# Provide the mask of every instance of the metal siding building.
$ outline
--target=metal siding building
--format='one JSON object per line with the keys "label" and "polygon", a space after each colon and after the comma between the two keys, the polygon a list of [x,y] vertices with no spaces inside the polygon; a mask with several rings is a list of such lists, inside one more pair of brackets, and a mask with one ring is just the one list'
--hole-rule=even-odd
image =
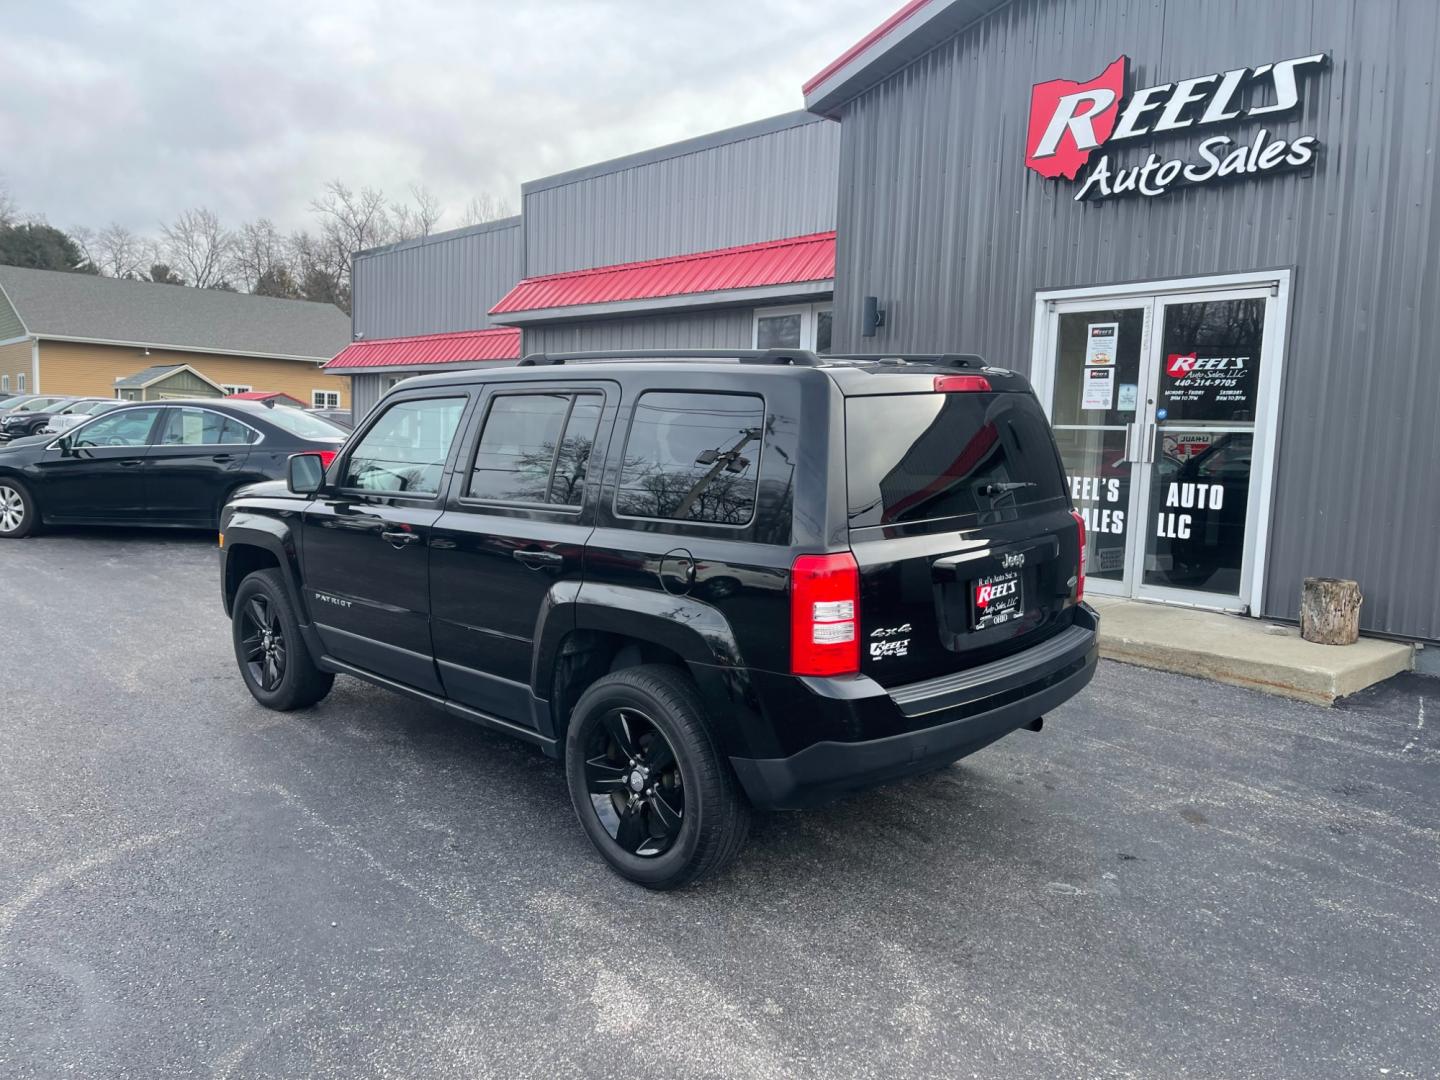
{"label": "metal siding building", "polygon": [[[606,268],[623,271],[637,263],[828,233],[834,228],[839,125],[806,112],[794,112],[527,183],[522,189],[525,244],[525,284],[533,288],[538,278]],[[699,346],[749,347],[754,341],[757,307],[803,306],[805,331],[812,337],[817,303],[829,309],[829,270],[823,281],[809,279],[763,289],[732,288],[698,294],[573,305],[572,310],[508,311],[495,318],[524,328],[523,351]]]}
{"label": "metal siding building", "polygon": [[527,183],[522,187],[525,228],[525,276],[531,277],[711,250],[834,229],[839,126],[805,112],[795,112]]}
{"label": "metal siding building", "polygon": [[[1365,592],[1364,626],[1373,632],[1440,639],[1440,508],[1435,478],[1440,475],[1440,370],[1432,350],[1440,332],[1440,174],[1440,6],[1429,0],[1274,0],[1263,4],[1188,0],[1015,0],[1004,4],[933,4],[973,18],[985,5],[994,9],[958,32],[912,34],[889,75],[859,74],[848,97],[834,93],[818,107],[842,121],[836,286],[836,350],[976,350],[995,363],[1030,372],[1045,343],[1036,341],[1036,294],[1046,290],[1288,268],[1292,274],[1262,613],[1295,619],[1302,575],[1357,578]],[[1265,120],[1275,138],[1317,135],[1321,154],[1312,170],[1186,188],[1158,197],[1076,202],[1076,184],[1043,178],[1025,167],[1031,85],[1053,78],[1087,79],[1123,53],[1130,57],[1133,87],[1144,87],[1284,58],[1328,53],[1328,69],[1305,80],[1295,115]],[[1202,136],[1181,131],[1128,144],[1125,161],[1185,156]],[[862,301],[874,295],[886,311],[886,323],[870,341],[860,338]],[[1262,125],[1252,121],[1234,134],[1243,143]]]}
{"label": "metal siding building", "polygon": [[[518,216],[435,234],[356,254],[352,269],[352,336],[357,342],[484,329],[494,325],[487,312],[523,275],[523,229]],[[418,366],[381,370],[357,369],[350,375],[352,415],[358,422],[395,381],[430,368]]]}

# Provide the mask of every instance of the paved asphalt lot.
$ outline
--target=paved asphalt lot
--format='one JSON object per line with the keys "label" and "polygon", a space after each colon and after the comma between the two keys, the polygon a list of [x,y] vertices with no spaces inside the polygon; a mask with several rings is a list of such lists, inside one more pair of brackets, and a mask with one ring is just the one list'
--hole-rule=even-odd
{"label": "paved asphalt lot", "polygon": [[318,709],[285,717],[254,705],[235,673],[218,598],[211,536],[74,532],[0,545],[0,653],[5,709],[0,725],[0,1076],[431,1077],[1436,1077],[1440,1063],[1440,719],[1422,726],[1422,698],[1438,685],[1414,676],[1332,711],[1107,663],[1087,693],[1050,717],[1044,734],[1019,733],[958,766],[820,811],[765,817],[736,870],[680,895],[650,895],[610,875],[574,823],[559,771],[533,750],[345,679]]}

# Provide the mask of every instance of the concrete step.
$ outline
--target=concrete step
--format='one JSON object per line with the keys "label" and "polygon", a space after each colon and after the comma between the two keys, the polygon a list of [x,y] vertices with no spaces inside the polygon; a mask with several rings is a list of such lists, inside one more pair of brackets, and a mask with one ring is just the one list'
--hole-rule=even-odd
{"label": "concrete step", "polygon": [[1298,629],[1251,618],[1152,603],[1092,596],[1086,598],[1101,614],[1101,655],[1118,661],[1200,677],[1324,705],[1413,667],[1412,645],[1363,637],[1353,646],[1325,646],[1302,640]]}

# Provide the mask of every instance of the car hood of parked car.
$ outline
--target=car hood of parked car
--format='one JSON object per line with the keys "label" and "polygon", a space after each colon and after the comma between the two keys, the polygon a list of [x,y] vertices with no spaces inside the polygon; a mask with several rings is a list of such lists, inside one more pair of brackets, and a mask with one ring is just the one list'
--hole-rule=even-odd
{"label": "car hood of parked car", "polygon": [[288,483],[283,480],[266,480],[242,486],[232,493],[231,499],[242,497],[251,497],[272,499],[283,498],[303,499],[308,497],[296,495],[289,490]]}
{"label": "car hood of parked car", "polygon": [[55,434],[39,434],[21,437],[12,440],[0,447],[1,452],[32,446],[41,445],[47,443],[55,438]]}

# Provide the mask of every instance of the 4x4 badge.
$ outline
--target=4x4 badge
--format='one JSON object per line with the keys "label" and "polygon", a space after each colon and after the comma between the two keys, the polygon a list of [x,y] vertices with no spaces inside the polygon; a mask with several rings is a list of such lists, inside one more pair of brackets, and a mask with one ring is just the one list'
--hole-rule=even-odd
{"label": "4x4 badge", "polygon": [[912,629],[911,624],[907,623],[901,626],[892,628],[877,628],[871,631],[870,637],[884,639],[898,636],[902,634],[909,634]]}

